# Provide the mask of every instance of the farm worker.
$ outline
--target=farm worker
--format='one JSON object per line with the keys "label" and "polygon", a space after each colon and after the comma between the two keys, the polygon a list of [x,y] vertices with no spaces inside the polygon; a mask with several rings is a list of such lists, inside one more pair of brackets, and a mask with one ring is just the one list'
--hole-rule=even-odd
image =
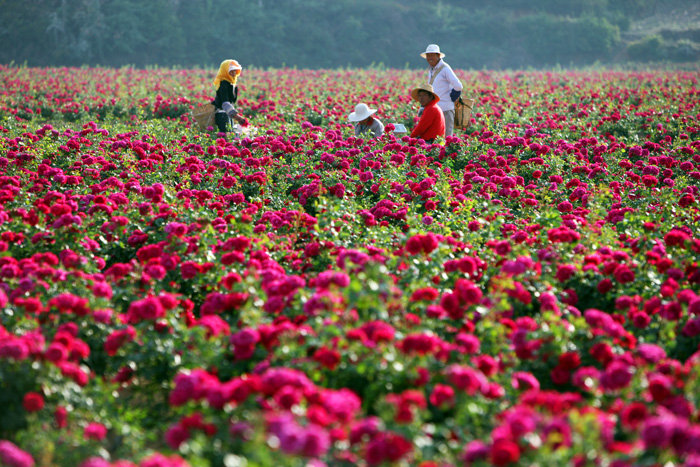
{"label": "farm worker", "polygon": [[445,136],[452,136],[454,129],[455,106],[454,103],[460,97],[463,86],[450,66],[442,58],[446,55],[440,52],[440,47],[436,44],[429,44],[424,52],[420,54],[429,63],[428,76],[428,83],[432,85],[435,92],[440,98],[439,106],[444,115],[445,125]]}
{"label": "farm worker", "polygon": [[355,124],[354,128],[355,136],[360,136],[367,132],[371,132],[375,138],[383,135],[384,125],[380,120],[371,116],[378,110],[374,109],[370,109],[365,103],[360,103],[355,106],[354,110],[348,117],[349,121]]}
{"label": "farm worker", "polygon": [[247,126],[247,120],[238,112],[234,106],[238,97],[238,88],[236,83],[242,69],[241,65],[235,60],[229,59],[222,62],[213,83],[216,90],[215,100],[211,103],[216,107],[215,122],[220,132],[224,132],[229,131],[232,118],[243,126]]}
{"label": "farm worker", "polygon": [[427,142],[432,143],[437,137],[445,135],[445,118],[443,113],[438,105],[441,100],[439,96],[435,93],[433,87],[429,84],[421,84],[410,92],[413,99],[420,103],[423,111],[420,115],[420,120],[409,136],[413,138],[422,138]]}

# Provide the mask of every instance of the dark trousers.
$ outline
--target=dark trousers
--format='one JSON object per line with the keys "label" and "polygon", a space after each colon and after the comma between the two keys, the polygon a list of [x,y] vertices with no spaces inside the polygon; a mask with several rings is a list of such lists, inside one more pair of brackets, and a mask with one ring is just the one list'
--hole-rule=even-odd
{"label": "dark trousers", "polygon": [[221,112],[217,112],[215,115],[215,122],[220,132],[226,132],[230,131],[231,124],[230,123],[230,119],[226,113]]}

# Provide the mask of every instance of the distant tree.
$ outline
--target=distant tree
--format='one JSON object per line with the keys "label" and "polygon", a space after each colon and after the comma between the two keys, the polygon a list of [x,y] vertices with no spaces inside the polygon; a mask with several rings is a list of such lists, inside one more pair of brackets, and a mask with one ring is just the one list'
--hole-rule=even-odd
{"label": "distant tree", "polygon": [[536,66],[549,65],[557,65],[582,64],[590,61],[597,56],[605,58],[619,40],[619,30],[604,19],[600,19],[589,17],[574,19],[557,17],[542,13],[519,18],[515,23],[516,35],[522,43],[529,45],[527,52]]}
{"label": "distant tree", "polygon": [[[363,67],[378,63],[393,67],[426,66],[419,54],[428,43],[438,43],[448,55],[449,62],[456,67],[493,68],[586,64],[612,57],[612,50],[621,49],[620,31],[628,29],[632,21],[653,13],[691,5],[693,0],[502,0],[488,4],[475,0],[438,0],[431,4],[419,0],[5,0],[0,0],[0,41],[11,46],[0,47],[0,63],[16,62],[39,66],[54,65],[216,66],[222,59],[235,58],[246,66],[277,67],[285,65],[302,68]],[[629,57],[659,54],[693,59],[698,42],[695,35],[685,34],[662,39],[661,52],[653,52],[654,43],[632,44]]]}
{"label": "distant tree", "polygon": [[664,42],[661,36],[657,35],[651,35],[632,43],[627,48],[627,54],[632,60],[641,62],[662,60],[664,57]]}
{"label": "distant tree", "polygon": [[49,20],[46,10],[55,7],[56,2],[42,1],[0,0],[0,41],[3,45],[0,49],[0,63],[9,63],[13,61],[20,63],[26,62],[30,65],[38,65],[54,63],[53,46],[57,37],[47,32]]}
{"label": "distant tree", "polygon": [[532,8],[537,11],[552,15],[565,16],[574,18],[586,15],[603,15],[608,6],[608,0],[541,0],[532,2]]}

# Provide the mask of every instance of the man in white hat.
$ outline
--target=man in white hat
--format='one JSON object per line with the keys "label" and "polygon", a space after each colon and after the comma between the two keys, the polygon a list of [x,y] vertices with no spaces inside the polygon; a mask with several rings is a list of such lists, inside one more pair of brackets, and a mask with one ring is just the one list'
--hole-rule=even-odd
{"label": "man in white hat", "polygon": [[446,55],[440,52],[440,47],[436,44],[429,44],[424,52],[420,54],[429,63],[428,78],[428,83],[432,85],[435,93],[440,98],[438,105],[443,112],[445,120],[445,136],[452,136],[454,131],[454,115],[455,109],[454,102],[460,97],[463,86],[450,66],[442,58]]}
{"label": "man in white hat", "polygon": [[355,110],[348,117],[349,121],[355,124],[354,130],[355,132],[355,136],[359,136],[368,131],[372,133],[374,137],[381,137],[383,133],[384,127],[383,123],[378,119],[371,116],[378,110],[374,109],[370,109],[364,102],[356,105]]}

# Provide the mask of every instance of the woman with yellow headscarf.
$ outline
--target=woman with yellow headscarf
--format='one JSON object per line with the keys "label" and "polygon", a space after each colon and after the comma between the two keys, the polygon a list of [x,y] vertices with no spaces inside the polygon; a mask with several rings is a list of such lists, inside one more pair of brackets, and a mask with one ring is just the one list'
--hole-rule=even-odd
{"label": "woman with yellow headscarf", "polygon": [[212,103],[216,107],[215,122],[220,132],[226,132],[230,130],[232,118],[243,126],[247,125],[247,120],[238,112],[234,106],[238,97],[238,88],[236,83],[242,69],[241,65],[235,60],[229,59],[222,62],[213,83],[216,90],[216,95],[215,99]]}

